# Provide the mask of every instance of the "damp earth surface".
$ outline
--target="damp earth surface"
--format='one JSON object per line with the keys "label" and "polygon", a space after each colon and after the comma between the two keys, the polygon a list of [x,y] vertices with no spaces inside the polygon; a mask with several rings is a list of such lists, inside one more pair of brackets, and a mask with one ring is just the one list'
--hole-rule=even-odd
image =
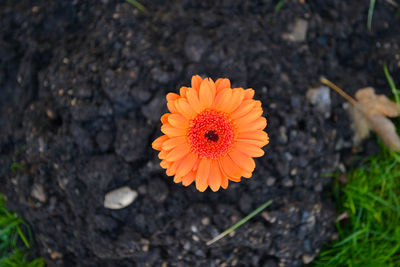
{"label": "damp earth surface", "polygon": [[[356,4],[351,1],[286,1],[280,10],[275,10],[278,1],[142,1],[147,11],[142,11],[123,1],[51,1],[37,0],[33,6],[30,1],[1,1],[0,8],[0,190],[8,198],[8,208],[19,212],[33,228],[37,255],[44,257],[49,266],[298,266],[311,261],[328,242],[336,237],[334,222],[336,215],[331,193],[331,179],[328,174],[340,168],[344,170],[351,160],[352,134],[344,100],[321,86],[318,79],[323,76],[335,81],[351,95],[360,87],[373,86],[381,93],[389,93],[382,69],[384,61],[394,70],[392,76],[399,77],[398,65],[400,60],[400,21],[395,8],[387,1],[376,3],[371,32],[366,27],[369,1]],[[160,135],[160,117],[166,110],[165,94],[188,85],[193,74],[214,78],[225,77],[232,79],[233,87],[255,88],[255,98],[262,101],[270,140],[265,156],[256,159],[256,169],[252,178],[230,184],[227,190],[198,192],[193,185],[187,188],[174,183],[160,167],[157,152],[151,149],[151,142]],[[269,199],[274,203],[263,212],[230,235],[209,247],[205,243]],[[122,187],[135,194],[125,202],[130,204],[122,209],[108,209],[104,207],[105,194]],[[365,151],[377,151],[373,140],[364,144]],[[216,137],[211,131],[207,137],[213,141]]]}

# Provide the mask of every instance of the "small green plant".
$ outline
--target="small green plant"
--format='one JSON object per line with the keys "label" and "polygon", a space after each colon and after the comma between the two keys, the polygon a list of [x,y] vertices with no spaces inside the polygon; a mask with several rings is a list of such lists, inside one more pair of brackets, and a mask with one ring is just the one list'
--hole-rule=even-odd
{"label": "small green plant", "polygon": [[29,250],[32,245],[32,236],[28,225],[16,213],[8,211],[5,207],[5,198],[0,193],[0,267],[40,267],[44,266],[44,260],[40,257],[29,262]]}

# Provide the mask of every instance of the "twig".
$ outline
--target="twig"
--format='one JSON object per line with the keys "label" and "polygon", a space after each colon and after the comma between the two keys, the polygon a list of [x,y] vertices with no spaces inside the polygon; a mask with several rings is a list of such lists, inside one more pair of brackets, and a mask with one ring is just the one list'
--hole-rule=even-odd
{"label": "twig", "polygon": [[228,229],[223,232],[211,240],[206,243],[207,245],[208,246],[209,246],[221,239],[225,236],[239,227],[245,223],[260,212],[270,205],[273,201],[271,200],[269,200],[256,209],[248,215],[232,226]]}
{"label": "twig", "polygon": [[355,106],[357,105],[357,101],[333,83],[325,78],[323,76],[321,79],[320,77],[320,82],[328,86],[332,89],[336,91],[338,93],[350,103]]}

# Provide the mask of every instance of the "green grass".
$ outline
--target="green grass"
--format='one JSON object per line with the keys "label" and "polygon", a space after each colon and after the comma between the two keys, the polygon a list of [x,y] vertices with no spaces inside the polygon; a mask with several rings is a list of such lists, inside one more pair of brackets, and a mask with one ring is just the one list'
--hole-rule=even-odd
{"label": "green grass", "polygon": [[279,1],[275,6],[274,10],[275,12],[279,12],[281,8],[282,8],[285,3],[285,0],[279,0]]}
{"label": "green grass", "polygon": [[382,150],[380,154],[370,158],[360,167],[348,173],[348,183],[341,188],[340,192],[336,193],[340,208],[339,214],[346,211],[349,217],[347,222],[343,226],[339,221],[337,224],[339,239],[332,244],[324,251],[319,256],[314,265],[316,266],[400,266],[400,161],[398,155],[395,156],[393,152],[382,146]]}
{"label": "green grass", "polygon": [[8,211],[5,207],[5,202],[4,198],[0,193],[0,267],[40,267],[44,266],[44,259],[39,258],[29,261],[30,255],[29,251],[32,245],[32,236],[28,226],[16,213]]}
{"label": "green grass", "polygon": [[[349,218],[336,224],[339,238],[322,251],[311,266],[336,266],[391,267],[400,266],[400,153],[393,152],[381,144],[381,149],[380,153],[367,159],[357,168],[347,173],[348,181],[344,186],[336,182],[334,191],[338,206],[338,214],[347,213]],[[385,65],[384,73],[393,92],[396,102],[400,104],[399,92]],[[400,121],[396,118],[397,129],[400,130]]]}
{"label": "green grass", "polygon": [[368,9],[367,26],[368,30],[371,31],[372,29],[372,20],[375,6],[376,2],[376,0],[370,0],[369,9]]}

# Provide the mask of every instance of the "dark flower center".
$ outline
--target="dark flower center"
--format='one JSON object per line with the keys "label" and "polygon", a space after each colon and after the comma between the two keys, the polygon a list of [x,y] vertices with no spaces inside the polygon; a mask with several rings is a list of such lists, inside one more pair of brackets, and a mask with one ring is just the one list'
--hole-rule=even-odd
{"label": "dark flower center", "polygon": [[219,140],[219,136],[218,135],[214,130],[211,130],[207,132],[204,136],[210,141],[217,142]]}

